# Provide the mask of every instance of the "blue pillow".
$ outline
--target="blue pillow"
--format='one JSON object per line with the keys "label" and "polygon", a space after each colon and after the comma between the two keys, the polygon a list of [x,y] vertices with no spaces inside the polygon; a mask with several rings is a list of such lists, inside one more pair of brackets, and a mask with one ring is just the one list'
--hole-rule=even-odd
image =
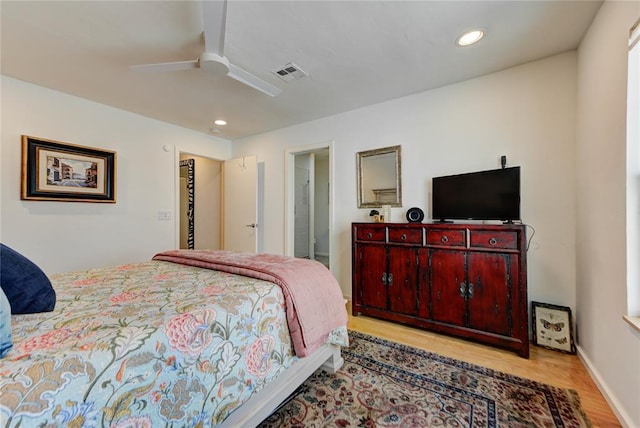
{"label": "blue pillow", "polygon": [[12,314],[23,314],[43,312],[53,311],[56,301],[56,295],[50,281],[41,269],[27,258],[7,246],[0,244],[0,285],[10,304]]}
{"label": "blue pillow", "polygon": [[1,288],[0,291],[0,358],[2,358],[9,352],[12,347],[11,326],[11,308],[8,300]]}

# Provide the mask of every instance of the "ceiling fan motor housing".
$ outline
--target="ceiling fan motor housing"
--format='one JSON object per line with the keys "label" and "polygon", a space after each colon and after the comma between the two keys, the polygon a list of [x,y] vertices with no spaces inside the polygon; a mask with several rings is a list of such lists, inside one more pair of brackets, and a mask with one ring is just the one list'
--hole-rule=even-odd
{"label": "ceiling fan motor housing", "polygon": [[227,75],[230,69],[229,62],[227,58],[216,53],[204,52],[199,58],[199,64],[200,68],[208,72],[218,75]]}

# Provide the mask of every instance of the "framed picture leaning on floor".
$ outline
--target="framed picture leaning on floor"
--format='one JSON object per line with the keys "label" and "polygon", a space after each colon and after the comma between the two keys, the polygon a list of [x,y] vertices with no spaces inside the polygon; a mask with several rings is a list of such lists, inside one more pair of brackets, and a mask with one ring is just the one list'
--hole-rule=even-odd
{"label": "framed picture leaning on floor", "polygon": [[538,346],[571,354],[575,354],[576,352],[573,336],[571,309],[567,307],[537,302],[532,302],[531,305],[533,332],[533,343]]}

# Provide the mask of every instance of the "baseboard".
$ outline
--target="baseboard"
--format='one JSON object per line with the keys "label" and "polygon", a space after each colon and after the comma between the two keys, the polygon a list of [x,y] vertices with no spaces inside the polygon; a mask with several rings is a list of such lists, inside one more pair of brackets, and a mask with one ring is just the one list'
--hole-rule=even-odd
{"label": "baseboard", "polygon": [[622,425],[624,428],[632,428],[631,419],[627,413],[622,408],[622,407],[605,383],[581,347],[577,345],[577,354],[596,385],[611,408],[614,414]]}
{"label": "baseboard", "polygon": [[315,255],[323,257],[329,257],[329,253],[315,252]]}

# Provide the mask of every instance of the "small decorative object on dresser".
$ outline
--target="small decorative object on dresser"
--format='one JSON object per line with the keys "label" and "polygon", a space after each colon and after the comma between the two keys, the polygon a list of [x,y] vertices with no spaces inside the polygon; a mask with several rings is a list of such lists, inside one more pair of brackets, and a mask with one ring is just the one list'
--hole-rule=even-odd
{"label": "small decorative object on dresser", "polygon": [[573,336],[571,309],[567,307],[537,302],[531,302],[532,311],[533,341],[535,345],[571,354],[575,354],[576,351]]}
{"label": "small decorative object on dresser", "polygon": [[381,219],[381,215],[380,215],[379,211],[375,210],[371,210],[369,214],[369,215],[375,223],[378,223],[383,222],[383,219]]}
{"label": "small decorative object on dresser", "polygon": [[389,222],[391,218],[391,206],[389,205],[382,205],[380,211],[381,218],[381,222]]}
{"label": "small decorative object on dresser", "polygon": [[413,223],[420,223],[423,221],[424,217],[424,213],[421,209],[416,207],[413,207],[408,210],[407,209],[406,217],[408,222]]}

